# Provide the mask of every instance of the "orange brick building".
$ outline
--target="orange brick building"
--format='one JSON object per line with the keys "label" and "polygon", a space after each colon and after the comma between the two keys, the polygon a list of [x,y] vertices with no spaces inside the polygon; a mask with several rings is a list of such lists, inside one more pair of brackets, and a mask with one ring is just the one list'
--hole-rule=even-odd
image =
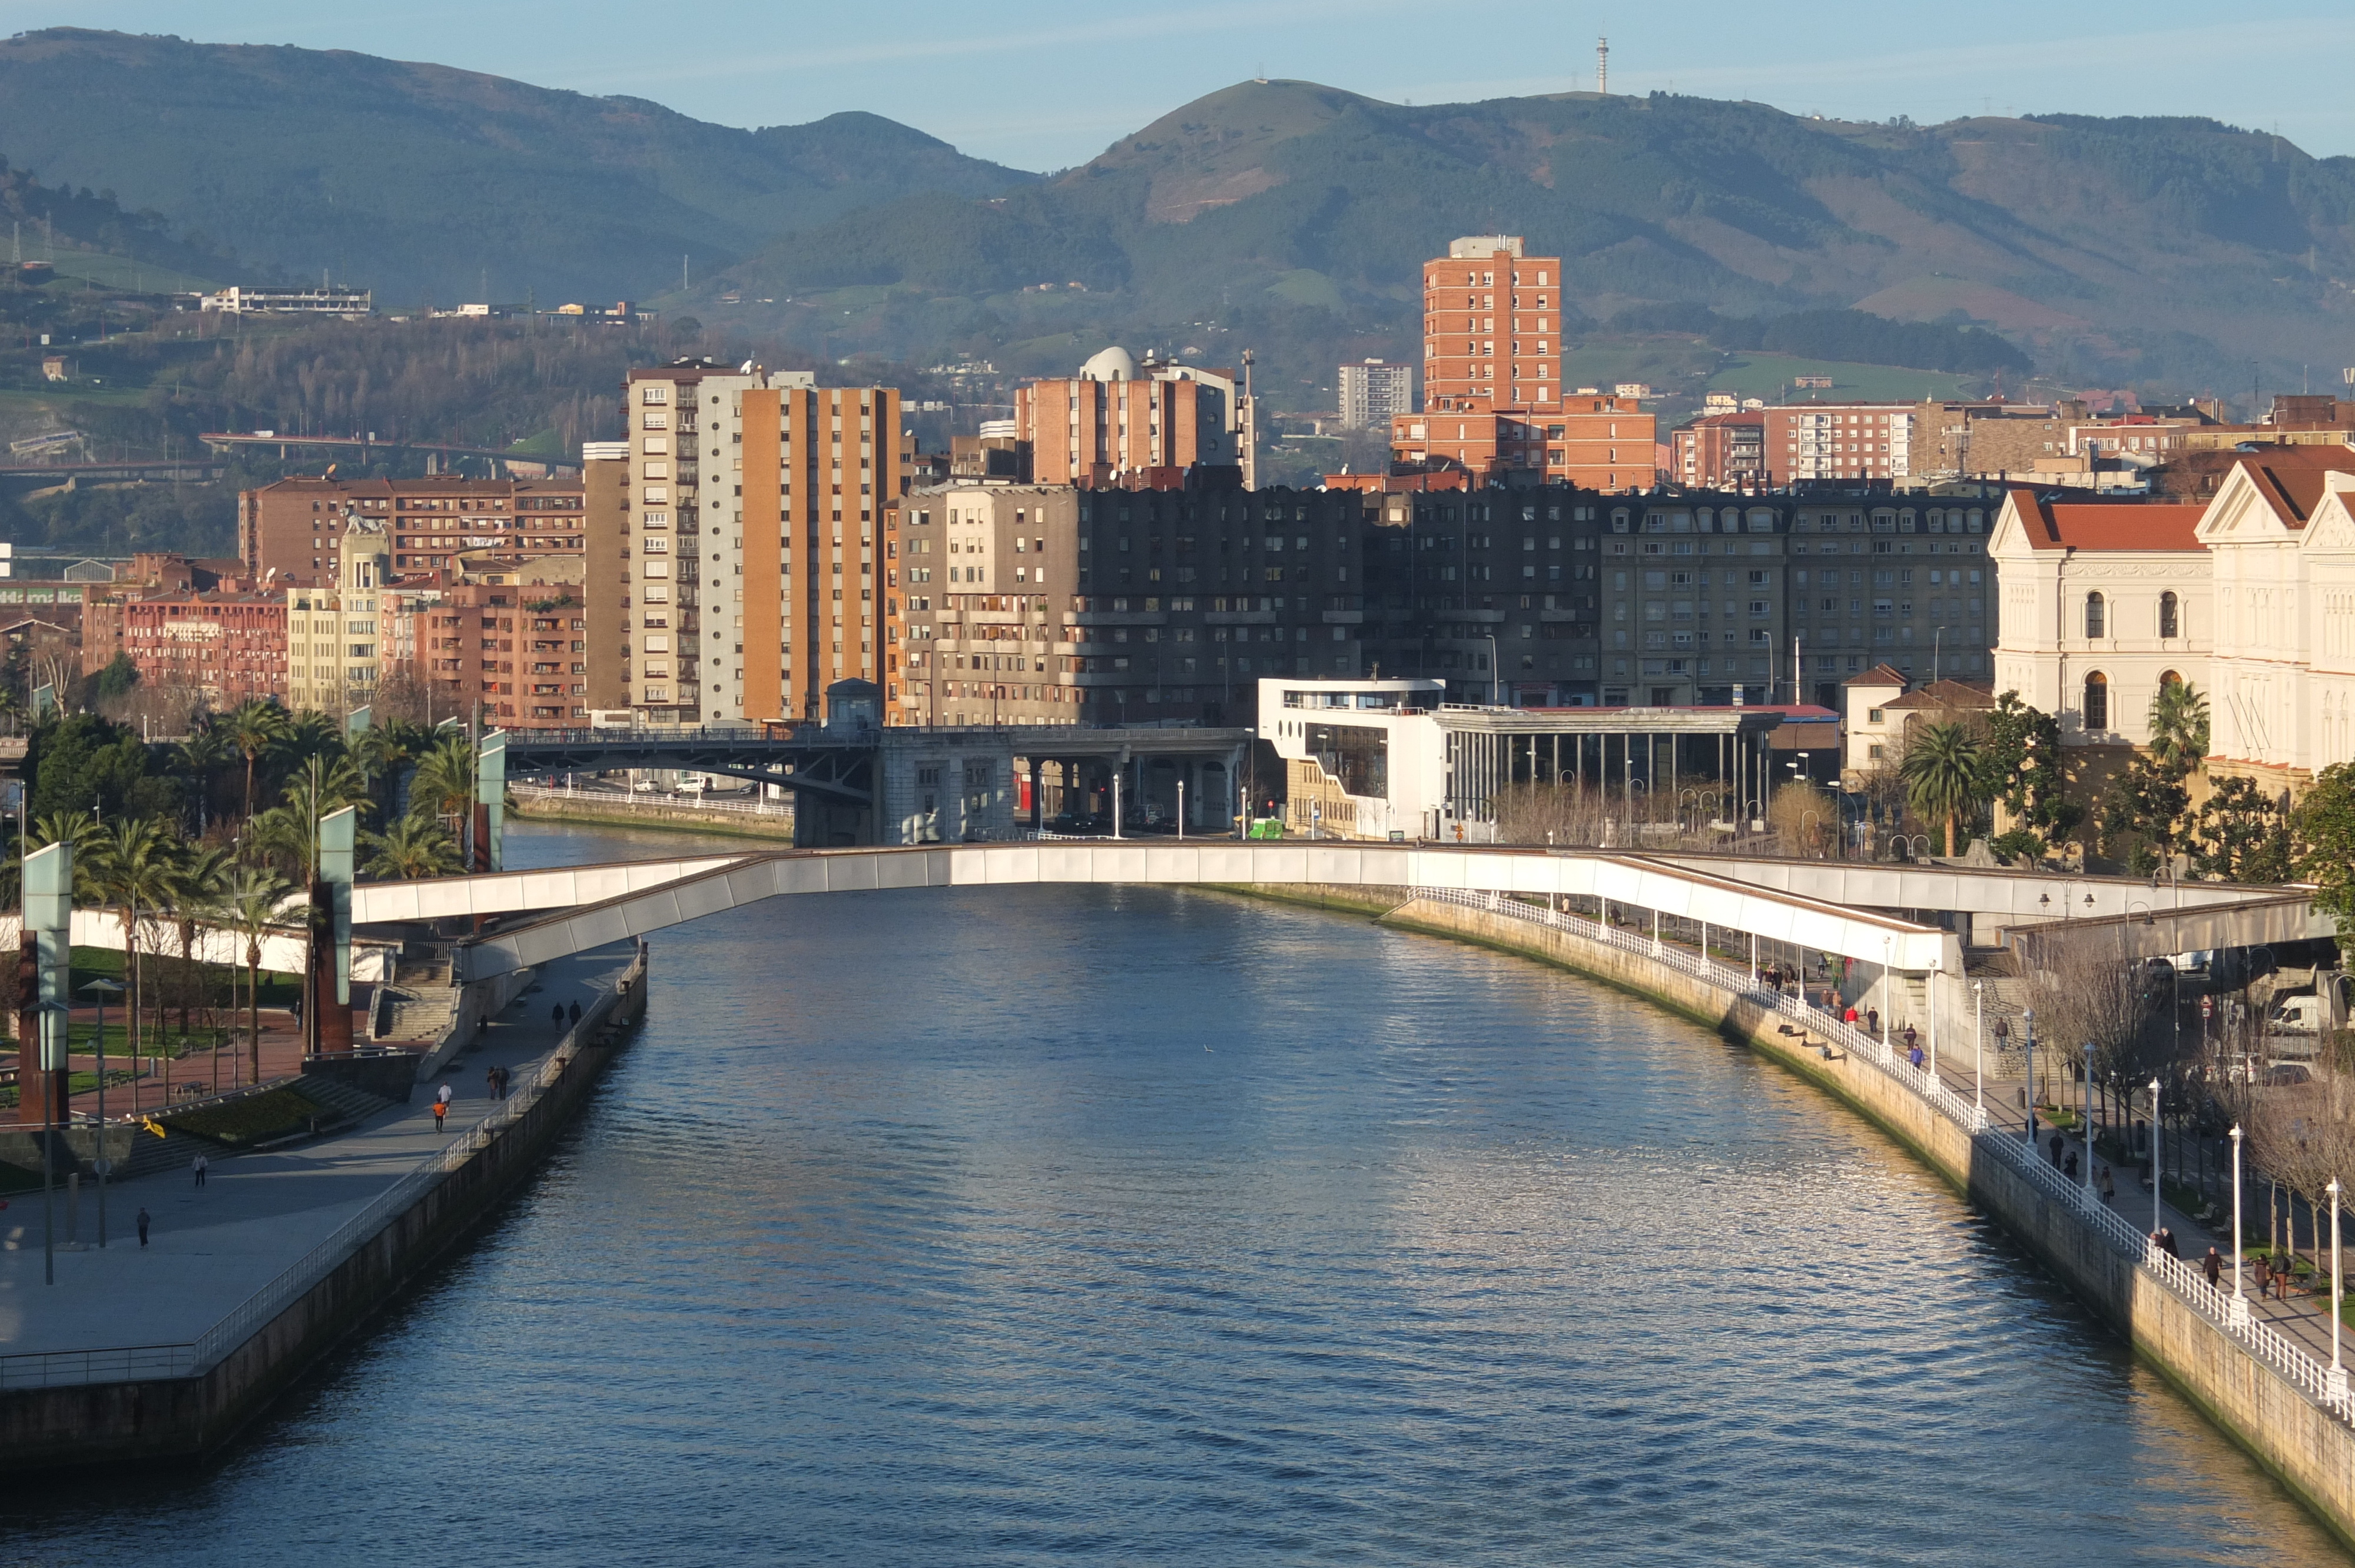
{"label": "orange brick building", "polygon": [[491,553],[511,555],[581,554],[586,542],[583,487],[579,480],[517,481],[436,477],[416,480],[338,480],[324,476],[286,479],[240,493],[238,512],[239,554],[248,571],[275,587],[334,587],[338,581],[338,552],[349,517],[364,516],[387,527],[394,571],[463,570],[470,555]]}
{"label": "orange brick building", "polygon": [[1512,469],[1541,471],[1549,481],[1605,491],[1646,490],[1655,482],[1657,423],[1636,398],[1562,387],[1562,270],[1560,257],[1526,256],[1521,237],[1489,234],[1453,240],[1448,256],[1424,263],[1424,409],[1392,418],[1392,460],[1402,464],[1461,468],[1474,484]]}

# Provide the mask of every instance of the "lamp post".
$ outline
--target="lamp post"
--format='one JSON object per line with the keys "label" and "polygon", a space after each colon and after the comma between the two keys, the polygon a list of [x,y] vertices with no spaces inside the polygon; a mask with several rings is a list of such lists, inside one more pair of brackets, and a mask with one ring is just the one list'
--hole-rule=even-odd
{"label": "lamp post", "polygon": [[1893,938],[1884,935],[1884,961],[1881,979],[1884,999],[1891,1003],[1891,1007],[1883,1012],[1881,1021],[1882,1028],[1881,1042],[1883,1061],[1891,1059],[1891,1031],[1893,1024],[1894,997],[1891,963]]}
{"label": "lamp post", "polygon": [[1497,639],[1491,633],[1487,637],[1491,652],[1491,673],[1492,677],[1491,707],[1501,705],[1499,657]]}
{"label": "lamp post", "polygon": [[[60,1127],[60,1108],[50,1096],[57,1080],[49,1075],[62,1073],[69,1079],[68,1029],[69,1009],[57,1001],[43,1001],[37,1007],[38,1059],[43,1079],[45,1107],[42,1154],[44,1219],[45,1284],[54,1287],[54,1151]],[[69,1092],[63,1118],[69,1121]]]}
{"label": "lamp post", "polygon": [[2159,1079],[2155,1076],[2149,1084],[2151,1097],[2151,1171],[2154,1190],[2153,1227],[2154,1235],[2163,1228],[2162,1218],[2163,1190],[2162,1182],[2160,1098],[2161,1087]]}
{"label": "lamp post", "polygon": [[2033,1057],[2035,1040],[2033,1031],[2033,1008],[2023,1008],[2022,1016],[2025,1058],[2025,1082],[2023,1091],[2025,1105],[2025,1140],[2032,1155],[2036,1140]]}
{"label": "lamp post", "polygon": [[2341,1359],[2341,1315],[2342,1287],[2340,1269],[2339,1181],[2334,1178],[2325,1189],[2330,1199],[2332,1225],[2331,1301],[2332,1359],[2328,1376],[2327,1390],[2332,1400],[2343,1402],[2348,1396],[2348,1376]]}
{"label": "lamp post", "polygon": [[2250,1322],[2250,1313],[2243,1291],[2242,1251],[2243,1244],[2243,1175],[2242,1163],[2243,1130],[2236,1122],[2230,1132],[2232,1152],[2233,1206],[2232,1238],[2233,1292],[2229,1312],[2229,1322],[2233,1328],[2246,1328]]}
{"label": "lamp post", "polygon": [[98,1178],[97,1196],[99,1245],[101,1250],[107,1247],[106,1180],[112,1169],[106,1141],[105,1089],[106,1085],[104,1013],[107,997],[123,993],[124,986],[102,977],[81,988],[97,998],[97,1042],[96,1045],[97,1084],[98,1157],[93,1165]]}
{"label": "lamp post", "polygon": [[2083,1188],[2090,1198],[2094,1189],[2094,1160],[2092,1114],[2093,1101],[2092,1097],[2094,1046],[2089,1041],[2083,1047],[2084,1061],[2084,1074],[2083,1093],[2081,1135],[2084,1149]]}
{"label": "lamp post", "polygon": [[1984,1064],[1983,1055],[1984,1035],[1984,981],[1973,981],[1975,1013],[1975,1118],[1977,1128],[1984,1128],[1987,1120],[1984,1104]]}

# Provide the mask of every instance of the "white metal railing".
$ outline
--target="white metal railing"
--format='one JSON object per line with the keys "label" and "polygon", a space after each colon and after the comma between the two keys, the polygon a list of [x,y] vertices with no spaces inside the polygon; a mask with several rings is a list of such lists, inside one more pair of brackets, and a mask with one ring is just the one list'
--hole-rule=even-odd
{"label": "white metal railing", "polygon": [[373,1200],[191,1343],[0,1355],[0,1390],[59,1386],[197,1375],[217,1364],[344,1263],[359,1247],[520,1120],[579,1055],[580,1043],[610,1015],[625,989],[643,984],[646,959],[642,952],[624,973],[619,987],[597,997],[549,1055],[515,1084],[506,1098]]}
{"label": "white metal railing", "polygon": [[760,817],[790,817],[794,813],[792,801],[716,800],[706,794],[644,793],[615,791],[582,791],[553,787],[511,784],[508,791],[520,801],[544,800],[572,800],[602,808],[613,807],[634,810],[685,810]]}
{"label": "white metal railing", "polygon": [[1749,971],[1672,944],[1495,892],[1425,887],[1413,890],[1419,897],[1529,921],[1644,957],[1790,1017],[1843,1051],[1895,1079],[1970,1135],[1976,1150],[1993,1157],[2075,1213],[2117,1253],[2147,1270],[2162,1285],[2340,1419],[2355,1425],[2355,1398],[2333,1391],[2328,1368],[2317,1356],[2253,1314],[2235,1315],[2231,1293],[2210,1285],[2199,1267],[2169,1255],[2080,1181],[2070,1179],[2032,1150],[2024,1138],[1991,1129],[1982,1109],[1876,1038],[1808,1001],[1768,989]]}

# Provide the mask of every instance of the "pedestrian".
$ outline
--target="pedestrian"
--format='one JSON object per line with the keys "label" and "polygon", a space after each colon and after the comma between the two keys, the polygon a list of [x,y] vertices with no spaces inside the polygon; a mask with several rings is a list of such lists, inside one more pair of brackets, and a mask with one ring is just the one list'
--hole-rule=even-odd
{"label": "pedestrian", "polygon": [[445,1079],[437,1092],[437,1104],[446,1107],[453,1097],[453,1091],[449,1082]]}
{"label": "pedestrian", "polygon": [[2062,1165],[2063,1174],[2073,1181],[2078,1176],[2079,1158],[2076,1150],[2071,1150],[2066,1153]]}
{"label": "pedestrian", "polygon": [[1919,1044],[1909,1042],[1909,1060],[1912,1065],[1919,1071],[1924,1065],[1924,1054]]}
{"label": "pedestrian", "polygon": [[208,1162],[205,1155],[200,1151],[193,1158],[192,1164],[194,1186],[200,1189],[206,1186]]}
{"label": "pedestrian", "polygon": [[2271,1281],[2270,1259],[2261,1252],[2254,1259],[2253,1268],[2260,1299],[2265,1298],[2270,1292]]}
{"label": "pedestrian", "polygon": [[1878,1035],[1881,1032],[1881,1018],[1877,1009],[1867,1009],[1867,1015],[1869,1025],[1869,1033]]}
{"label": "pedestrian", "polygon": [[1915,1047],[1918,1037],[1916,1028],[1909,1023],[1902,1033],[1909,1050]]}
{"label": "pedestrian", "polygon": [[432,1107],[438,1135],[445,1131],[445,1120],[448,1109],[448,1102],[437,1099]]}
{"label": "pedestrian", "polygon": [[2160,1233],[2162,1247],[2169,1256],[2180,1259],[2180,1255],[2177,1241],[2173,1234],[2170,1227],[2162,1227]]}
{"label": "pedestrian", "polygon": [[147,1210],[143,1205],[137,1213],[135,1222],[141,1248],[148,1246],[151,1217]]}
{"label": "pedestrian", "polygon": [[2051,1162],[2057,1167],[2061,1164],[2063,1143],[2062,1136],[2056,1131],[2050,1139],[2049,1147]]}
{"label": "pedestrian", "polygon": [[553,1006],[551,1010],[551,1024],[560,1031],[565,1023],[564,1008],[560,1002]]}
{"label": "pedestrian", "polygon": [[2115,1202],[2115,1191],[2112,1169],[2105,1163],[2101,1168],[2099,1186],[2105,1204]]}
{"label": "pedestrian", "polygon": [[2218,1250],[2211,1245],[2202,1263],[2202,1269],[2207,1281],[2211,1287],[2218,1287],[2221,1278],[2222,1262]]}
{"label": "pedestrian", "polygon": [[583,1012],[577,1000],[570,1003],[568,1009],[568,1015],[570,1024],[578,1025],[581,1021]]}
{"label": "pedestrian", "polygon": [[487,1090],[495,1099],[500,1097],[498,1083],[498,1068],[494,1065],[486,1068],[485,1078]]}
{"label": "pedestrian", "polygon": [[1851,1005],[1846,1008],[1843,1016],[1843,1022],[1852,1028],[1858,1023],[1859,1018],[1858,1009]]}

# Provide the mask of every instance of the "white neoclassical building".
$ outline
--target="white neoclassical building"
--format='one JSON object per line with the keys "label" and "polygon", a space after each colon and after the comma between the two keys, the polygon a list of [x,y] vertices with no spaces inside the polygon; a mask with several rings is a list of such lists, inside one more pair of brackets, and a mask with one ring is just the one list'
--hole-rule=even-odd
{"label": "white neoclassical building", "polygon": [[1994,689],[2019,692],[2023,702],[2060,718],[2064,746],[2125,748],[2147,743],[2150,699],[2170,679],[2188,679],[2205,689],[2211,645],[2209,553],[2197,538],[2201,505],[2051,502],[2024,488],[2008,494],[1989,542],[2000,594]]}
{"label": "white neoclassical building", "polygon": [[2001,593],[1995,686],[2061,718],[2064,746],[2119,748],[2147,744],[2150,701],[2167,681],[2184,678],[2210,698],[2211,776],[2249,778],[2275,789],[2299,789],[2325,767],[2355,760],[2355,449],[2280,448],[2242,457],[2204,506],[2119,503],[2053,503],[2025,489],[2009,493],[1989,541]]}
{"label": "white neoclassical building", "polygon": [[2249,777],[2271,788],[2296,789],[2328,766],[2355,760],[2355,450],[2302,448],[2318,454],[2306,461],[2243,460],[2225,478],[2197,529],[2211,558],[2217,629],[2208,678],[2211,726],[2211,773]]}

